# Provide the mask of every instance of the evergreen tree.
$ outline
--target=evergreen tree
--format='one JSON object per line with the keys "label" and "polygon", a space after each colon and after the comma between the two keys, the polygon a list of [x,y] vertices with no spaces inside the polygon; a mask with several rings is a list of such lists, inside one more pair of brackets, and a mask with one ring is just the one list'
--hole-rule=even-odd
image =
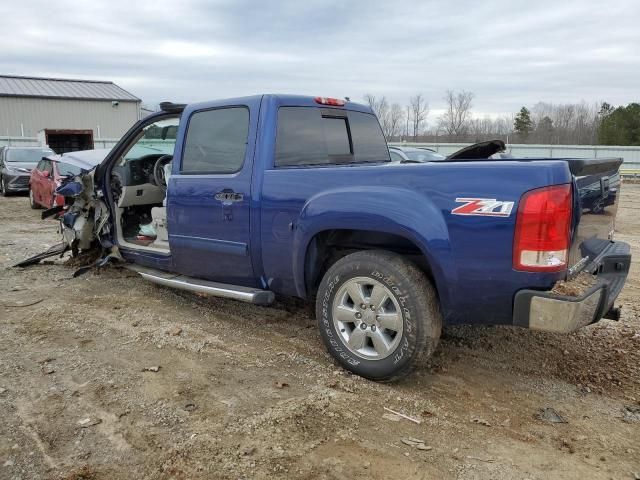
{"label": "evergreen tree", "polygon": [[520,135],[522,139],[526,141],[529,134],[534,128],[534,124],[531,118],[530,112],[524,105],[516,116],[514,122],[514,129],[516,133]]}
{"label": "evergreen tree", "polygon": [[554,128],[552,119],[548,116],[544,116],[538,123],[536,127],[536,141],[542,143],[552,143],[553,139],[552,138]]}
{"label": "evergreen tree", "polygon": [[640,145],[640,104],[636,103],[632,103],[624,107],[619,107],[614,109],[607,104],[603,104],[600,113],[600,127],[598,133],[598,137],[600,144],[607,145],[622,145],[629,146]]}

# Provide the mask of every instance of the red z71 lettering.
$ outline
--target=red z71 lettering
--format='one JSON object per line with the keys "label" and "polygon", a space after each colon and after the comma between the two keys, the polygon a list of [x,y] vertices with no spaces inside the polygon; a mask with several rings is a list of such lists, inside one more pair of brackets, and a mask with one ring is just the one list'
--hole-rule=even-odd
{"label": "red z71 lettering", "polygon": [[489,216],[507,217],[510,215],[514,205],[514,202],[499,201],[495,199],[477,198],[456,198],[455,201],[464,204],[452,210],[451,214],[460,215]]}

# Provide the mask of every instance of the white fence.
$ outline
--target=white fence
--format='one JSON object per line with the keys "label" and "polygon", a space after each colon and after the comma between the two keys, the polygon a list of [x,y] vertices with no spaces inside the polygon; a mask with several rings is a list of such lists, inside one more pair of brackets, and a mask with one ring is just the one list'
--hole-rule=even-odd
{"label": "white fence", "polygon": [[[640,173],[640,146],[604,146],[582,145],[550,145],[528,144],[507,144],[507,151],[517,157],[523,158],[530,157],[557,158],[594,158],[619,157],[624,159],[622,170]],[[450,154],[470,144],[464,143],[390,143],[394,145],[427,147],[446,155]],[[40,146],[36,137],[14,137],[0,136],[0,146],[8,145],[13,146]],[[94,139],[94,148],[98,149],[105,148],[112,148],[120,139]]]}
{"label": "white fence", "polygon": [[[623,158],[623,170],[632,170],[640,172],[640,146],[605,146],[583,145],[551,145],[529,144],[507,144],[507,151],[518,158],[536,157],[541,158],[603,158],[612,157]],[[390,145],[421,147],[431,148],[444,155],[448,155],[471,144],[467,143],[394,143]]]}

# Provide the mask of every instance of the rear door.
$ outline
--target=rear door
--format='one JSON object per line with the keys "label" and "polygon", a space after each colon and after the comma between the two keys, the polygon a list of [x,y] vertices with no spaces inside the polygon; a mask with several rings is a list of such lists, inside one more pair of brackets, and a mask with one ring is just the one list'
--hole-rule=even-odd
{"label": "rear door", "polygon": [[260,97],[235,104],[219,104],[215,102],[202,106],[191,107],[183,113],[179,138],[168,188],[167,207],[169,242],[175,271],[187,275],[241,285],[255,285],[250,253],[251,243],[250,221],[252,212],[251,199],[251,182]]}
{"label": "rear door", "polygon": [[[31,188],[33,193],[33,197],[38,204],[43,205],[48,205],[45,201],[45,194],[46,182],[45,173],[47,170],[47,161],[43,159],[37,164],[38,165],[34,168],[34,172],[31,176]],[[48,161],[49,165],[52,163]]]}
{"label": "rear door", "polygon": [[45,206],[53,206],[53,193],[55,189],[55,178],[53,162],[49,160],[44,160],[44,173],[42,181],[42,187],[41,191],[42,197],[42,204]]}

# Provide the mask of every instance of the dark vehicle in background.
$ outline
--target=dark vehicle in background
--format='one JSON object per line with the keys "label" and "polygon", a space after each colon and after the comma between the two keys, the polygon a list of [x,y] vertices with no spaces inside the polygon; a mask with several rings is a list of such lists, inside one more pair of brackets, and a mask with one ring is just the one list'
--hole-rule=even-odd
{"label": "dark vehicle in background", "polygon": [[52,155],[42,158],[35,168],[32,169],[29,184],[29,199],[31,208],[35,209],[42,208],[49,208],[59,205],[64,205],[64,197],[55,193],[55,191],[66,177],[80,175],[83,170],[78,166],[78,162],[83,162],[90,167],[99,164],[104,158],[110,149],[92,150],[71,152],[60,155]]}
{"label": "dark vehicle in background", "polygon": [[402,163],[422,163],[436,161],[441,161],[446,159],[446,157],[430,149],[417,147],[409,147],[389,146],[389,152],[392,161],[396,161]]}
{"label": "dark vehicle in background", "polygon": [[30,177],[31,171],[38,163],[42,158],[54,154],[54,151],[49,148],[37,147],[13,147],[8,146],[0,148],[0,195],[6,196],[8,194],[14,192],[25,192],[29,190]]}
{"label": "dark vehicle in background", "polygon": [[611,172],[611,175],[595,175],[582,177],[576,181],[580,189],[582,208],[596,214],[605,213],[605,208],[616,204],[618,192],[620,185],[620,177],[619,172]]}

